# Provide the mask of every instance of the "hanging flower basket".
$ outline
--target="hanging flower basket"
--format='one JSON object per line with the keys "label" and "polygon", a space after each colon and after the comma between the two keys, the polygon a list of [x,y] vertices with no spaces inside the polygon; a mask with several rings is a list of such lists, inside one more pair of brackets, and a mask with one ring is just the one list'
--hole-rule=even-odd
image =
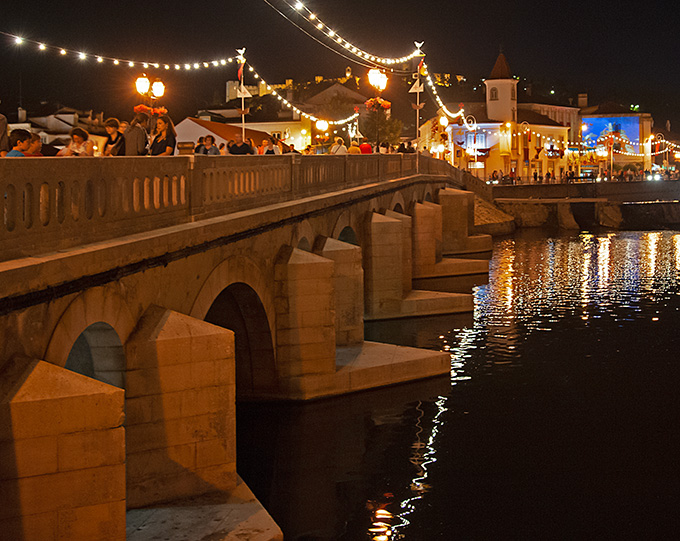
{"label": "hanging flower basket", "polygon": [[148,114],[152,116],[157,115],[165,115],[169,111],[164,107],[150,107],[143,104],[139,104],[133,108],[135,113],[144,113]]}
{"label": "hanging flower basket", "polygon": [[385,100],[380,97],[376,97],[368,100],[365,103],[366,108],[369,110],[377,111],[381,109],[388,110],[391,108],[391,101]]}

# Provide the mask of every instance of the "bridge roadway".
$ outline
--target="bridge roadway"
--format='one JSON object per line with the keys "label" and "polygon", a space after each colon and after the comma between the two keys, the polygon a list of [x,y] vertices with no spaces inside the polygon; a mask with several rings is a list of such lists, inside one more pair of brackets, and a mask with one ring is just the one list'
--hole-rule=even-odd
{"label": "bridge roadway", "polygon": [[[274,157],[209,157],[40,159],[0,160],[3,214],[0,231],[0,523],[13,539],[124,539],[126,510],[213,492],[244,493],[236,474],[235,398],[305,400],[448,373],[451,363],[447,354],[363,341],[363,321],[472,311],[471,285],[487,280],[488,261],[471,257],[491,250],[491,237],[472,234],[474,194],[456,188],[473,186],[488,197],[487,187],[443,162],[413,155],[317,156],[290,155]],[[425,284],[440,291],[414,289],[414,284]],[[268,519],[259,507],[253,514]]]}

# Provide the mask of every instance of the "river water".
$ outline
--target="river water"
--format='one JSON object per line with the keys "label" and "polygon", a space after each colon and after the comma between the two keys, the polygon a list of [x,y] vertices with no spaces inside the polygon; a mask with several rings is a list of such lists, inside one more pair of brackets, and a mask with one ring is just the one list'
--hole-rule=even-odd
{"label": "river water", "polygon": [[556,235],[527,231],[495,242],[488,285],[475,288],[475,314],[377,325],[367,328],[367,338],[448,351],[452,360],[451,376],[302,405],[241,405],[238,409],[239,472],[284,531],[287,540],[339,540],[568,539],[676,539],[680,533],[680,354],[680,233],[671,231]]}

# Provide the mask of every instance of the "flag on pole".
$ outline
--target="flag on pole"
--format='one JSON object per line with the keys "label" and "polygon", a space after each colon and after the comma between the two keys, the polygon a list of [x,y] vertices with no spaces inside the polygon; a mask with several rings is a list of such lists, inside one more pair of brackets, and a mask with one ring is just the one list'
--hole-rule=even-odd
{"label": "flag on pole", "polygon": [[238,88],[237,93],[237,97],[240,98],[248,98],[252,97],[252,95],[242,83]]}
{"label": "flag on pole", "polygon": [[424,85],[422,82],[416,81],[413,85],[409,91],[409,93],[420,93],[424,91]]}

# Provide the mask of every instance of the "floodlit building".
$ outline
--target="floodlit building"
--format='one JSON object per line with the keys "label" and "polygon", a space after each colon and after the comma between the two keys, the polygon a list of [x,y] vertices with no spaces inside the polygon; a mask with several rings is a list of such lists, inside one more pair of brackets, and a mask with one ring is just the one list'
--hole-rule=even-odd
{"label": "floodlit building", "polygon": [[[523,182],[543,181],[566,176],[569,169],[568,154],[570,146],[570,132],[574,138],[572,126],[578,122],[578,108],[545,106],[538,104],[518,104],[517,95],[518,79],[512,76],[506,57],[501,53],[498,57],[489,78],[485,80],[486,98],[483,103],[463,103],[467,122],[448,123],[440,121],[441,116],[426,122],[421,128],[421,140],[433,154],[445,158],[457,167],[469,170],[478,177],[486,179],[517,179]],[[457,110],[458,106],[449,106],[449,110]]]}

